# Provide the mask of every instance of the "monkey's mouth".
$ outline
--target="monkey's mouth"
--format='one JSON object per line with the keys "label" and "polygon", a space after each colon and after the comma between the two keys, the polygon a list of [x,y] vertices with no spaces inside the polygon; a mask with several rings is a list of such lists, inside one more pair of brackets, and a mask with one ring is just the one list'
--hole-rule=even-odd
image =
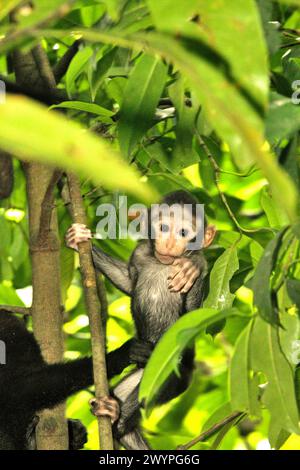
{"label": "monkey's mouth", "polygon": [[166,255],[162,254],[156,250],[155,251],[155,255],[158,260],[163,264],[172,264],[174,262],[175,258],[174,256]]}

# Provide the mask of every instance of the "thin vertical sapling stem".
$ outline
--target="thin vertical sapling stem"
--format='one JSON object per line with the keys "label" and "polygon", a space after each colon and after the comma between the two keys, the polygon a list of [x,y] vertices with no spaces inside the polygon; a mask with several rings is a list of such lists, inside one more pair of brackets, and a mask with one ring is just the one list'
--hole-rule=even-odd
{"label": "thin vertical sapling stem", "polygon": [[[109,391],[107,377],[107,373],[105,355],[105,335],[101,318],[101,308],[97,291],[97,281],[94,267],[92,259],[91,244],[89,241],[80,243],[78,247],[81,271],[88,315],[91,333],[91,337],[95,390],[96,398],[101,398],[108,395]],[[69,174],[68,179],[69,190],[73,219],[74,223],[87,224],[86,215],[80,188],[80,184],[76,176]],[[100,443],[101,450],[113,450],[113,440],[110,419],[107,417],[102,417],[98,419]]]}

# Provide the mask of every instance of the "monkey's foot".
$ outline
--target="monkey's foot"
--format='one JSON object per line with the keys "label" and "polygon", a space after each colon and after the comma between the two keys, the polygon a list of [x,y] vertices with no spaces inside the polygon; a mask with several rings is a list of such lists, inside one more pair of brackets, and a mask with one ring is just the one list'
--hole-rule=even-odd
{"label": "monkey's foot", "polygon": [[199,268],[194,264],[192,260],[188,258],[183,257],[175,260],[172,265],[170,274],[168,278],[168,287],[171,292],[175,292],[186,293],[189,291],[200,274]]}
{"label": "monkey's foot", "polygon": [[120,413],[120,409],[118,401],[111,397],[107,396],[99,399],[94,398],[89,401],[91,407],[91,411],[96,417],[100,417],[105,416],[111,419],[112,424],[118,420]]}
{"label": "monkey's foot", "polygon": [[73,249],[77,251],[78,249],[78,244],[82,242],[86,242],[92,238],[91,230],[86,227],[86,225],[75,223],[77,224],[72,224],[70,228],[68,230],[65,237],[66,244],[68,247]]}

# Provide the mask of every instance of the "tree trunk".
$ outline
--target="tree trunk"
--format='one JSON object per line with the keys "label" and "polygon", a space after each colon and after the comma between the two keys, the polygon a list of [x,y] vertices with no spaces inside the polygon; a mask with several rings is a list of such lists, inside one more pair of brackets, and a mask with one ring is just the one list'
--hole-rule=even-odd
{"label": "tree trunk", "polygon": [[[62,328],[63,318],[61,308],[60,267],[59,244],[57,233],[57,224],[56,211],[52,210],[50,230],[46,230],[43,237],[40,236],[40,225],[42,206],[46,192],[53,176],[53,171],[48,168],[38,164],[26,164],[27,189],[29,212],[30,247],[32,266],[33,302],[31,310],[33,321],[34,334],[41,348],[44,359],[49,363],[61,362],[63,358],[63,341]],[[61,450],[68,449],[68,434],[64,404],[53,409],[44,411],[39,415],[40,419],[36,432],[37,446],[38,450]]]}

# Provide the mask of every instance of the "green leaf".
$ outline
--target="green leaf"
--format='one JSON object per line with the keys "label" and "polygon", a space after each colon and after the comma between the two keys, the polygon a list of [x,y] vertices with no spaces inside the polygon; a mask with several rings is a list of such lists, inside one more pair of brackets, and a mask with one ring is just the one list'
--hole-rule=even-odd
{"label": "green leaf", "polygon": [[0,21],[4,18],[17,6],[22,3],[22,0],[6,0],[4,4],[4,2],[1,2],[0,9]]}
{"label": "green leaf", "polygon": [[288,225],[289,221],[287,216],[285,212],[282,208],[278,206],[274,199],[270,190],[266,185],[262,190],[261,195],[261,205],[267,216],[270,226],[278,229],[284,226]]}
{"label": "green leaf", "polygon": [[15,289],[6,285],[0,283],[0,304],[6,305],[23,306],[24,306],[24,304],[17,294],[15,290]]}
{"label": "green leaf", "polygon": [[279,339],[278,328],[267,323],[258,316],[255,320],[251,337],[251,361],[252,367],[255,371],[264,373],[268,381],[267,385],[262,397],[262,400],[270,412],[272,421],[278,428],[282,428],[289,432],[299,434],[298,415],[298,411],[295,393],[293,370],[282,351]]}
{"label": "green leaf", "polygon": [[288,294],[291,300],[297,307],[300,312],[300,281],[298,280],[291,279],[287,279],[286,284]]}
{"label": "green leaf", "polygon": [[148,362],[144,372],[140,388],[139,397],[141,401],[145,398],[145,405],[149,408],[153,405],[153,401],[164,383],[174,370],[180,354],[196,337],[202,331],[210,325],[233,315],[238,315],[238,311],[234,309],[230,309],[219,312],[212,309],[203,308],[186,314],[177,321],[164,335],[158,343]]}
{"label": "green leaf", "polygon": [[152,57],[144,54],[134,67],[125,89],[124,98],[121,110],[121,116],[118,129],[120,145],[122,152],[129,156],[135,146],[150,126],[154,117],[155,110],[164,88],[167,75],[167,67],[156,57]]}
{"label": "green leaf", "polygon": [[268,436],[268,437],[271,447],[276,450],[280,449],[289,437],[291,433],[280,427],[278,427],[277,423],[272,420],[271,419],[269,427]]}
{"label": "green leaf", "polygon": [[185,91],[183,79],[179,78],[169,89],[169,94],[172,101],[175,106],[176,112],[176,126],[175,135],[176,133],[175,147],[173,153],[173,160],[172,165],[173,169],[177,171],[199,161],[199,157],[193,147],[193,140],[195,133],[195,122],[197,114],[199,110],[199,106],[197,106],[196,99],[193,100],[191,105],[186,105],[185,100]]}
{"label": "green leaf", "polygon": [[217,260],[214,265],[210,274],[210,288],[208,297],[204,302],[204,308],[213,308],[218,309],[231,307],[235,296],[230,291],[230,281],[239,267],[239,261],[238,259],[236,245],[233,245],[224,252]]}
{"label": "green leaf", "polygon": [[269,242],[257,267],[252,280],[251,285],[254,295],[254,304],[257,306],[259,315],[266,321],[272,324],[278,324],[279,322],[278,313],[273,304],[272,297],[272,293],[270,290],[270,279],[273,268],[282,239],[286,231],[286,228],[276,235],[276,237]]}
{"label": "green leaf", "polygon": [[92,101],[94,101],[98,90],[112,65],[113,61],[118,50],[117,48],[112,48],[107,52],[98,60],[95,68],[91,65],[89,72],[89,79],[91,91]]}
{"label": "green leaf", "polygon": [[[85,130],[79,125],[69,120],[60,113],[49,111],[43,106],[25,98],[9,96],[5,104],[0,106],[0,147],[22,159],[36,161],[76,172],[82,176],[89,177],[98,185],[103,185],[108,188],[113,188],[126,190],[139,196],[149,202],[155,194],[146,184],[141,182],[138,173],[120,158],[118,153],[103,139]],[[18,129],[17,134],[14,129]]]}
{"label": "green leaf", "polygon": [[110,117],[114,114],[113,112],[96,104],[79,101],[67,101],[61,103],[57,105],[53,105],[50,109],[61,108],[78,110],[84,112],[94,114],[101,116],[105,116]]}
{"label": "green leaf", "polygon": [[[237,78],[230,75],[230,64],[220,55],[219,51],[215,51],[205,41],[200,33],[200,29],[197,24],[192,38],[176,34],[174,37],[166,33],[139,33],[127,37],[121,34],[113,34],[90,29],[79,29],[75,31],[91,42],[102,42],[145,51],[154,55],[158,54],[173,63],[185,75],[204,107],[210,123],[222,138],[229,144],[237,163],[241,167],[249,166],[251,162],[255,161],[270,183],[275,200],[287,213],[291,222],[297,218],[298,191],[289,176],[279,167],[275,158],[263,144],[262,102],[258,102],[249,89],[245,89],[245,82],[242,89]],[[242,29],[247,30],[246,25],[249,20],[253,21],[254,29],[258,28],[257,35],[251,36],[260,38],[262,34],[260,30],[260,20],[253,0],[248,0],[242,3],[245,7],[243,11],[244,16],[240,18],[240,12],[234,17],[236,25],[240,23],[244,25]],[[266,53],[263,53],[265,65],[256,81],[263,91],[267,92],[268,72],[266,66]],[[56,30],[40,31],[46,35],[52,34],[58,37],[64,37],[68,31]],[[236,43],[236,36],[232,37],[232,28],[226,28],[222,22],[219,29],[231,35],[231,39]],[[128,148],[126,123],[125,125],[123,145]],[[245,47],[241,56],[249,56],[249,48]],[[9,37],[0,49],[6,50]],[[208,36],[210,40],[217,32],[213,31]],[[258,49],[262,51],[265,47],[263,41]],[[227,9],[224,0],[221,7]],[[135,92],[135,83],[130,90]],[[240,2],[233,2],[239,8]],[[248,12],[248,5],[252,6]],[[220,12],[217,7],[215,13]],[[242,18],[248,20],[243,23]],[[257,92],[259,98],[262,93]],[[241,45],[245,41],[239,41]]]}
{"label": "green leaf", "polygon": [[272,143],[276,142],[295,133],[300,127],[300,106],[292,103],[290,98],[273,93],[271,95],[271,101],[268,113],[266,119],[266,138]]}
{"label": "green leaf", "polygon": [[246,411],[253,416],[260,416],[260,408],[258,400],[258,388],[257,377],[251,374],[250,353],[250,343],[253,324],[252,320],[240,335],[236,343],[234,352],[230,366],[230,386],[231,406],[233,411]]}
{"label": "green leaf", "polygon": [[[268,90],[266,52],[258,13],[255,4],[252,0],[248,0],[241,2],[221,0],[191,0],[178,3],[175,9],[172,0],[165,0],[161,3],[154,0],[147,0],[153,15],[153,19],[159,30],[175,34],[181,33],[194,37],[198,36],[220,53],[230,64],[233,74],[255,98],[259,97],[262,104],[266,106],[267,90]],[[253,51],[254,56],[244,53],[246,49],[251,48],[253,43],[253,37],[256,37],[256,47]],[[210,41],[213,33],[214,40]],[[164,21],[167,16],[169,21]],[[190,18],[195,18],[193,23]],[[199,20],[195,19],[199,15]]]}
{"label": "green leaf", "polygon": [[71,97],[75,84],[76,79],[78,78],[81,73],[85,70],[87,62],[89,61],[93,54],[93,49],[90,47],[85,47],[77,52],[76,56],[72,60],[68,68],[66,75],[66,87],[69,97]]}

